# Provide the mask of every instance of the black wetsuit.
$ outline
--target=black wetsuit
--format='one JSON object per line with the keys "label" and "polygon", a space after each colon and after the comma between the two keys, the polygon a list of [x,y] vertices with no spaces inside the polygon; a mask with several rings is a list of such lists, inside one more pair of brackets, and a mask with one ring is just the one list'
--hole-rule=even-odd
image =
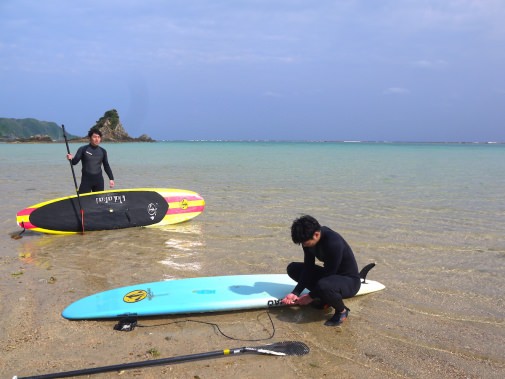
{"label": "black wetsuit", "polygon": [[72,164],[75,165],[80,161],[82,161],[82,174],[81,183],[79,189],[79,193],[83,193],[99,191],[104,191],[104,183],[101,166],[103,165],[104,169],[110,180],[114,180],[113,174],[109,164],[106,150],[99,146],[93,146],[89,144],[80,147],[76,153],[72,160]]}
{"label": "black wetsuit", "polygon": [[[321,237],[315,247],[303,247],[304,255],[304,262],[293,262],[287,266],[287,274],[298,283],[292,293],[298,296],[306,288],[310,290],[310,296],[313,298],[319,298],[326,304],[330,305],[338,312],[343,311],[345,307],[342,299],[352,297],[359,291],[360,285],[360,280],[358,268],[354,255],[350,247],[341,235],[327,227],[323,226],[321,229]],[[323,267],[314,264],[316,258],[324,263]]]}

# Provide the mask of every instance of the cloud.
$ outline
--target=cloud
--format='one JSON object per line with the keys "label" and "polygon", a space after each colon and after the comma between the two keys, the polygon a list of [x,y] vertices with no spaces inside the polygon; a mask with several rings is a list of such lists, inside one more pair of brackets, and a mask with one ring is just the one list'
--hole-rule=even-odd
{"label": "cloud", "polygon": [[448,62],[444,60],[440,59],[441,60],[419,60],[411,62],[412,66],[423,69],[442,69],[448,66]]}
{"label": "cloud", "polygon": [[410,92],[408,89],[400,87],[390,87],[386,89],[383,92],[384,95],[406,95],[410,93]]}
{"label": "cloud", "polygon": [[271,97],[278,98],[283,96],[280,93],[272,91],[267,91],[263,93],[263,96],[267,97]]}

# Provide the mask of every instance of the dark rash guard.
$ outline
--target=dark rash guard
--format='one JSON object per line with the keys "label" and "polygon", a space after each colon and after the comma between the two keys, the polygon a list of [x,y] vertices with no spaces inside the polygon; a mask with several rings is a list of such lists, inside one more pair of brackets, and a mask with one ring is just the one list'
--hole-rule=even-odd
{"label": "dark rash guard", "polygon": [[82,161],[82,173],[81,184],[79,192],[88,192],[91,190],[103,190],[102,163],[106,173],[110,180],[114,180],[113,174],[109,164],[106,150],[99,146],[93,146],[90,144],[79,147],[72,161],[73,166]]}
{"label": "dark rash guard", "polygon": [[[316,258],[323,263],[322,273],[322,277],[326,277],[336,275],[351,278],[357,292],[360,286],[360,282],[358,266],[351,248],[341,235],[327,227],[322,226],[320,239],[315,247],[303,247],[304,255],[304,259],[303,270],[293,293],[298,296],[306,288],[311,288],[309,284],[313,279],[316,274]],[[319,269],[317,276],[321,274]]]}

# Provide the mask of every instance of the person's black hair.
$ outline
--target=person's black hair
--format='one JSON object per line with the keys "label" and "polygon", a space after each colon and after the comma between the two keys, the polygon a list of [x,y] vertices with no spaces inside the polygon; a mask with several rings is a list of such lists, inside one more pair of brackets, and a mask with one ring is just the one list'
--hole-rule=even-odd
{"label": "person's black hair", "polygon": [[313,238],[314,233],[321,230],[321,226],[317,220],[311,216],[305,215],[294,220],[291,229],[291,233],[292,241],[296,244],[300,244],[309,240]]}
{"label": "person's black hair", "polygon": [[101,137],[102,137],[102,133],[98,128],[94,127],[92,127],[88,132],[88,138],[91,138],[93,134],[96,134],[100,136]]}

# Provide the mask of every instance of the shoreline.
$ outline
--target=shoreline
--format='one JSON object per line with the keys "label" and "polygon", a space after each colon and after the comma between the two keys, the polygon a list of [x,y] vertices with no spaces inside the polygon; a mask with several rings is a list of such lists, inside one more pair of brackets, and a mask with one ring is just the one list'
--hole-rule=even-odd
{"label": "shoreline", "polygon": [[[290,143],[297,144],[301,143],[328,144],[355,144],[398,145],[466,145],[485,145],[498,146],[505,145],[505,142],[493,141],[476,141],[472,142],[468,141],[454,142],[419,141],[360,141],[330,140],[264,140],[260,139],[246,140],[146,140],[133,138],[132,140],[112,140],[104,139],[101,143],[128,143],[132,142],[137,143],[175,143],[179,142],[184,143]],[[58,140],[42,141],[37,139],[31,140],[14,140],[0,139],[0,143],[13,144],[40,144],[65,143],[65,140]],[[90,141],[86,138],[69,140],[68,143],[87,143]]]}

